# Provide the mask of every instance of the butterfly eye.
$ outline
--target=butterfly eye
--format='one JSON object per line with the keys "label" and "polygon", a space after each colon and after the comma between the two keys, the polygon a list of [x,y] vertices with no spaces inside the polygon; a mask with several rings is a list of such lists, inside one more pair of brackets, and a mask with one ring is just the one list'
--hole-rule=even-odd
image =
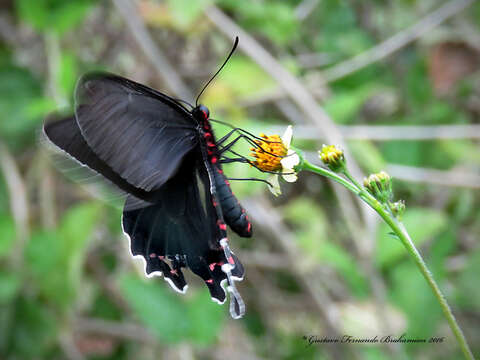
{"label": "butterfly eye", "polygon": [[205,120],[209,118],[209,110],[206,106],[202,105],[199,105],[199,110],[203,113],[204,117]]}

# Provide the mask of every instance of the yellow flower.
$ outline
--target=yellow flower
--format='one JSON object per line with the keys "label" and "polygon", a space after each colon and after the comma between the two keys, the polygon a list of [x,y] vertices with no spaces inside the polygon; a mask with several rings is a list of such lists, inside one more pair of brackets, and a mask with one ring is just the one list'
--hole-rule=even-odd
{"label": "yellow flower", "polygon": [[[282,137],[275,135],[268,136],[264,134],[260,134],[263,140],[256,140],[258,147],[250,149],[254,152],[251,155],[257,159],[251,163],[261,170],[281,173],[285,181],[290,182],[295,182],[297,179],[297,174],[294,169],[300,162],[300,158],[296,152],[290,148],[293,134],[292,126],[288,126]],[[269,187],[270,191],[276,196],[281,194],[278,178],[278,174],[274,174],[268,180],[272,186]]]}
{"label": "yellow flower", "polygon": [[318,152],[319,156],[323,163],[329,167],[331,171],[337,172],[341,171],[345,165],[345,160],[343,150],[339,149],[334,145],[323,145],[322,150]]}

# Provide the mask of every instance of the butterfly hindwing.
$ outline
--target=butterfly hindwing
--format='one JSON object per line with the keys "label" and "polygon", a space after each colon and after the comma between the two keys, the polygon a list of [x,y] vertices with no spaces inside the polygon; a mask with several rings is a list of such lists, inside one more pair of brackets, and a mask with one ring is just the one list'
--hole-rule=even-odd
{"label": "butterfly hindwing", "polygon": [[188,111],[170,98],[145,86],[115,75],[98,73],[84,75],[78,82],[75,93],[75,116],[83,138],[92,150],[121,177],[134,186],[147,191],[158,189],[175,174],[184,156],[198,145],[196,123]]}
{"label": "butterfly hindwing", "polygon": [[[214,300],[221,303],[225,301],[226,295],[221,283],[227,279],[220,266],[226,262],[224,253],[218,244],[220,237],[216,223],[216,218],[211,200],[208,176],[202,162],[195,154],[191,152],[185,159],[175,176],[163,185],[159,202],[152,206],[131,211],[124,211],[122,222],[124,231],[130,239],[131,252],[135,256],[140,255],[145,259],[147,275],[161,273],[177,291],[184,291],[186,284],[181,271],[181,267],[189,267],[193,272],[204,280]],[[238,260],[234,258],[238,262],[233,275],[237,278],[243,278],[243,268]],[[201,190],[205,195],[203,203]]]}

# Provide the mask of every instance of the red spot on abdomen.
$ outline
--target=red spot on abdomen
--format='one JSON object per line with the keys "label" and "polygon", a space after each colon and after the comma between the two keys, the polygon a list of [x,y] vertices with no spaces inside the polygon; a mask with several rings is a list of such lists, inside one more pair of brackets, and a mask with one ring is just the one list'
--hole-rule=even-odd
{"label": "red spot on abdomen", "polygon": [[217,159],[218,161],[217,157],[212,157],[211,160],[212,165],[213,164],[217,163]]}
{"label": "red spot on abdomen", "polygon": [[251,227],[252,227],[251,223],[249,221],[247,228],[247,232],[250,232],[251,231]]}
{"label": "red spot on abdomen", "polygon": [[209,279],[207,280],[206,281],[206,282],[211,284],[212,282],[213,284],[213,279]]}
{"label": "red spot on abdomen", "polygon": [[234,264],[234,260],[232,256],[231,255],[228,259],[228,261],[230,264]]}

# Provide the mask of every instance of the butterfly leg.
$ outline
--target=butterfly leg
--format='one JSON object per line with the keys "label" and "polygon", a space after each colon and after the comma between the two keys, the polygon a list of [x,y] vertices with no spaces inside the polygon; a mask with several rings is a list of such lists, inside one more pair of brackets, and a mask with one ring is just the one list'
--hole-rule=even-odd
{"label": "butterfly leg", "polygon": [[223,143],[233,135],[237,130],[236,128],[229,132],[221,138],[216,141],[217,145],[221,145]]}
{"label": "butterfly leg", "polygon": [[235,128],[217,141],[217,145],[222,145],[226,140],[230,138],[232,134],[236,132],[241,134],[236,138],[228,144],[222,148],[231,147],[241,138],[245,139],[249,144],[257,148],[260,148],[271,155],[276,156],[279,155],[271,154],[266,151],[258,145],[257,140],[266,143],[278,143],[273,141],[268,141],[263,138],[258,137],[252,134],[247,131],[240,128]]}
{"label": "butterfly leg", "polygon": [[[233,129],[232,132],[237,131],[245,134],[251,137],[251,138],[263,141],[265,141],[266,140],[253,134],[241,128],[235,127],[228,123],[218,120],[210,118],[209,121],[210,121],[222,124],[227,126]],[[271,141],[267,141],[271,143],[275,143],[277,142]]]}
{"label": "butterfly leg", "polygon": [[[227,151],[235,145],[240,139],[244,139],[251,145],[257,148],[260,148],[258,144],[254,140],[247,136],[243,134],[239,134],[236,138],[229,143],[221,147],[220,152],[221,153]],[[217,145],[221,145],[221,144],[226,141],[222,139],[226,138],[224,136],[223,138],[218,141],[217,140]],[[226,136],[230,134],[232,133],[225,135]],[[222,140],[224,141],[219,141]]]}
{"label": "butterfly leg", "polygon": [[256,181],[265,183],[271,187],[273,187],[273,185],[269,182],[267,180],[251,177],[249,178],[227,178],[227,180],[232,181]]}
{"label": "butterfly leg", "polygon": [[232,158],[222,157],[220,161],[219,160],[220,164],[226,164],[236,162],[245,163],[249,163],[248,159],[242,158]]}
{"label": "butterfly leg", "polygon": [[251,143],[256,145],[255,140],[265,141],[264,139],[256,136],[240,128],[233,128],[233,129],[217,141],[217,145],[221,145],[222,144],[235,133],[239,134],[239,136],[246,138]]}
{"label": "butterfly leg", "polygon": [[229,143],[220,148],[219,149],[219,153],[220,155],[230,150],[233,154],[234,152],[230,149],[241,139],[245,139],[249,144],[265,153],[275,157],[283,157],[276,154],[270,152],[266,150],[261,146],[247,136],[241,134]]}
{"label": "butterfly leg", "polygon": [[[224,155],[222,157],[220,161],[220,163],[224,164],[225,163],[239,162],[251,164],[250,165],[263,173],[278,174],[278,171],[270,171],[262,169],[255,165],[251,160],[244,156],[230,149],[229,152],[230,152],[238,157],[236,158],[229,158]],[[290,174],[294,174],[292,173],[284,173],[285,175]]]}

